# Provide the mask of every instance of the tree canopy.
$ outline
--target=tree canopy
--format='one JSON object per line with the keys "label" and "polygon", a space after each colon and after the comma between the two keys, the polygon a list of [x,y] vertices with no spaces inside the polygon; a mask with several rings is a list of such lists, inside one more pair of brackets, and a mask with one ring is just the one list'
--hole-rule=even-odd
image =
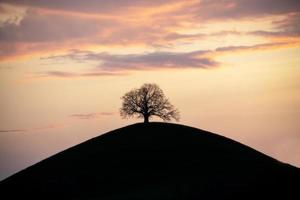
{"label": "tree canopy", "polygon": [[120,108],[120,113],[123,118],[135,117],[140,118],[144,118],[144,122],[148,124],[150,117],[157,116],[165,121],[169,121],[172,119],[179,121],[180,115],[179,117],[179,112],[169,101],[165,96],[163,92],[159,87],[159,86],[155,84],[150,84],[148,83],[143,85],[139,89],[134,89],[126,93],[121,99],[123,100],[121,110]]}

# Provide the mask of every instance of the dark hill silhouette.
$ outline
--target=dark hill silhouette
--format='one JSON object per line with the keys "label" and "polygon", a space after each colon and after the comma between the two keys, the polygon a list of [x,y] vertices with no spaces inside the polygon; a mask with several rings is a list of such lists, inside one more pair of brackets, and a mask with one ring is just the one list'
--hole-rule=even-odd
{"label": "dark hill silhouette", "polygon": [[165,123],[151,123],[147,124],[136,124],[121,128],[92,139],[66,150],[40,162],[0,182],[0,194],[11,199],[18,197],[26,199],[101,199],[105,200],[126,199],[140,199],[144,200],[167,199],[270,199],[274,198],[293,199],[299,199],[298,191],[300,184],[300,170],[290,165],[282,163],[251,148],[229,139],[209,132],[185,126]]}

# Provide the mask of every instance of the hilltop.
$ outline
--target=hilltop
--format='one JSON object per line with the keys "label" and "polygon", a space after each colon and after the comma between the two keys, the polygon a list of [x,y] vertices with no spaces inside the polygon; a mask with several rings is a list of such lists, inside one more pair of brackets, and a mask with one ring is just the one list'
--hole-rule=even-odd
{"label": "hilltop", "polygon": [[2,196],[12,199],[19,197],[27,199],[139,199],[147,200],[162,199],[247,199],[276,198],[280,197],[288,199],[298,194],[300,183],[300,169],[276,160],[240,143],[219,135],[198,129],[181,125],[165,123],[154,123],[144,124],[140,123],[118,129],[89,140],[59,153],[36,164],[6,179],[0,183],[0,191]]}

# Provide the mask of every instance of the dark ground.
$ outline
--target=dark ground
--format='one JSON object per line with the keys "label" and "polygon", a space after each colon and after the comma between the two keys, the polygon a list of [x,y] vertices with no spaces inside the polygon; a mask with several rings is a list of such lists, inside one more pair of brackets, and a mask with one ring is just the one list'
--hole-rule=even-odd
{"label": "dark ground", "polygon": [[101,199],[105,200],[124,199],[134,200],[139,199],[146,200],[165,199],[242,199],[300,199],[300,169],[280,162],[242,144],[221,136],[201,130],[185,126],[165,123],[151,123],[147,124],[136,124],[112,131],[66,150],[40,162],[6,179],[0,183],[0,199],[14,199],[18,197],[25,199]]}

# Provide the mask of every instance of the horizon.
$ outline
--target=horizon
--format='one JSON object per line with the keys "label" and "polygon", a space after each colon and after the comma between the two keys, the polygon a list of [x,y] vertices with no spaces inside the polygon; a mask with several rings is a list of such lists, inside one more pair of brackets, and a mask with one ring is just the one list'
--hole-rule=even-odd
{"label": "horizon", "polygon": [[[300,56],[300,2],[296,0],[226,0],[222,1],[210,0],[197,0],[109,1],[98,0],[88,1],[29,1],[5,0],[0,2],[0,89],[1,93],[0,138],[0,180],[67,148],[120,127],[142,121],[142,119],[123,120],[119,113],[122,102],[120,98],[127,92],[146,83],[156,83],[175,107],[180,111],[181,119],[179,123],[185,125],[213,132],[237,141],[283,162],[300,167]],[[149,122],[161,120],[155,118]]]}

